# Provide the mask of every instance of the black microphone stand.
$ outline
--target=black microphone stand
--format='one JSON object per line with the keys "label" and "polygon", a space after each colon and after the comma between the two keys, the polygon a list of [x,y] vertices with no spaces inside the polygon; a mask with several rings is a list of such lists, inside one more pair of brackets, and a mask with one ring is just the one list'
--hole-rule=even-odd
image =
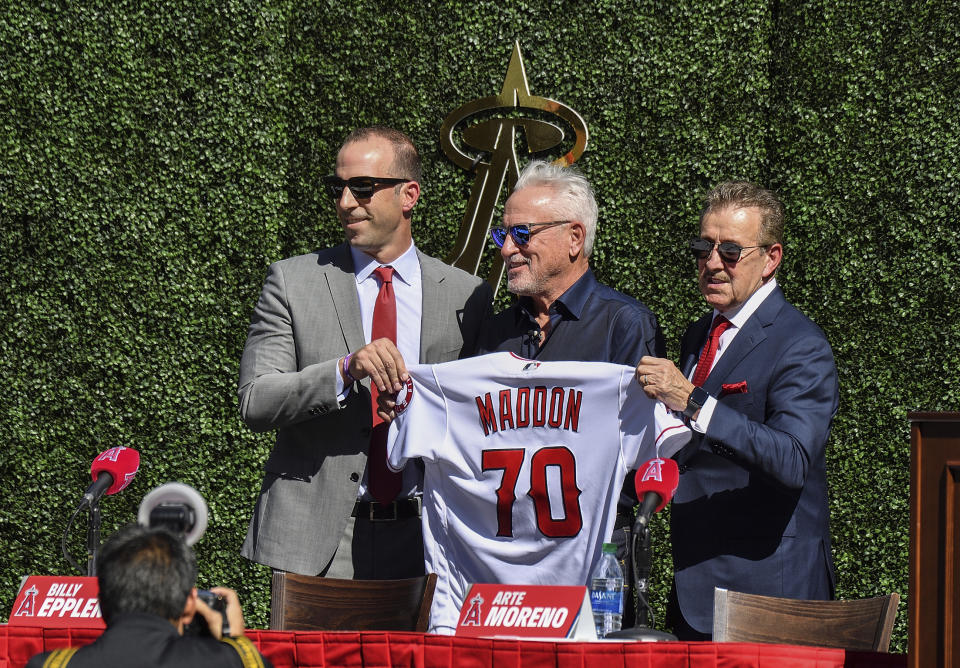
{"label": "black microphone stand", "polygon": [[631,640],[643,642],[676,641],[677,637],[669,633],[648,627],[648,623],[651,616],[651,609],[647,596],[648,584],[652,566],[652,552],[649,522],[644,523],[639,515],[634,525],[629,548],[629,553],[638,602],[637,623],[634,627],[607,634],[606,638],[624,640]]}
{"label": "black microphone stand", "polygon": [[101,516],[99,506],[99,499],[94,499],[89,506],[89,519],[87,535],[87,551],[88,555],[87,566],[87,576],[94,577],[97,575],[97,567],[96,563],[99,549],[100,541]]}

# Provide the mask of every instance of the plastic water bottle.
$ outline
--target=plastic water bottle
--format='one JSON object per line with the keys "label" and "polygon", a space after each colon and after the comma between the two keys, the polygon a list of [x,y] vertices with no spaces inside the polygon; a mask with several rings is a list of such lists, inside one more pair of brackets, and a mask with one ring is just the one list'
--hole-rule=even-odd
{"label": "plastic water bottle", "polygon": [[590,592],[591,605],[598,638],[602,638],[610,633],[621,630],[623,607],[623,574],[615,555],[617,547],[612,543],[604,543],[602,547],[602,556],[591,575]]}

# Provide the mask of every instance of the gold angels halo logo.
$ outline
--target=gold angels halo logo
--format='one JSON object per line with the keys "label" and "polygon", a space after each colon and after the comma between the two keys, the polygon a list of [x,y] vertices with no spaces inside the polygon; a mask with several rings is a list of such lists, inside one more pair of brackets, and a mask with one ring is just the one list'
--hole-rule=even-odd
{"label": "gold angels halo logo", "polygon": [[[562,145],[565,137],[563,128],[542,118],[553,116],[563,121],[574,131],[573,147],[553,162],[564,166],[572,164],[582,155],[587,143],[588,133],[584,119],[574,110],[561,102],[530,94],[518,41],[514,47],[500,93],[470,101],[446,116],[441,128],[441,145],[446,155],[457,165],[475,174],[470,199],[462,221],[456,245],[445,261],[472,274],[478,274],[496,204],[506,183],[508,194],[519,177],[520,171],[516,148],[519,129],[525,139],[527,154],[541,153]],[[494,258],[487,281],[496,289],[503,275],[503,259],[497,254]],[[471,155],[460,148],[453,138],[459,127],[464,145],[480,153]],[[471,125],[471,117],[483,115],[484,119]],[[496,112],[510,115],[487,117]],[[520,115],[521,110],[530,114],[526,117]]]}

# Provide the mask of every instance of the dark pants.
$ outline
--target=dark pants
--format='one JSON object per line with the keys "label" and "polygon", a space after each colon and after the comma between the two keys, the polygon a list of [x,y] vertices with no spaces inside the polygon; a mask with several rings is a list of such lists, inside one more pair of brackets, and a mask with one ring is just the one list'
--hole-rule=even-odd
{"label": "dark pants", "polygon": [[419,516],[389,521],[373,521],[361,518],[353,518],[349,521],[336,553],[330,564],[320,575],[345,579],[398,579],[421,576],[425,571],[421,521]]}
{"label": "dark pants", "polygon": [[667,608],[666,619],[666,626],[671,629],[673,634],[681,641],[708,641],[712,640],[712,633],[705,633],[698,631],[688,624],[681,612],[676,592],[676,584],[671,587]]}

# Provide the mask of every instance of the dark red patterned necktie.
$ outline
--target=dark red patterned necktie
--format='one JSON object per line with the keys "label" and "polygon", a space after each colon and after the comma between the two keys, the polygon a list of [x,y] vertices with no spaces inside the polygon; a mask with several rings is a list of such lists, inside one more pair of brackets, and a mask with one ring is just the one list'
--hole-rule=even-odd
{"label": "dark red patterned necktie", "polygon": [[701,387],[706,380],[710,372],[718,348],[720,336],[732,325],[724,316],[718,314],[714,320],[708,338],[699,358],[694,376],[692,381],[695,386]]}
{"label": "dark red patterned necktie", "polygon": [[[395,499],[400,490],[402,475],[393,471],[388,468],[386,451],[388,427],[377,415],[377,398],[379,393],[375,385],[371,383],[373,426],[368,457],[368,474],[369,492],[377,501],[383,504],[389,503]],[[372,325],[371,341],[381,338],[388,338],[396,344],[397,315],[395,295],[392,283],[394,269],[388,265],[376,268],[373,273],[381,280],[381,287],[375,303]]]}

